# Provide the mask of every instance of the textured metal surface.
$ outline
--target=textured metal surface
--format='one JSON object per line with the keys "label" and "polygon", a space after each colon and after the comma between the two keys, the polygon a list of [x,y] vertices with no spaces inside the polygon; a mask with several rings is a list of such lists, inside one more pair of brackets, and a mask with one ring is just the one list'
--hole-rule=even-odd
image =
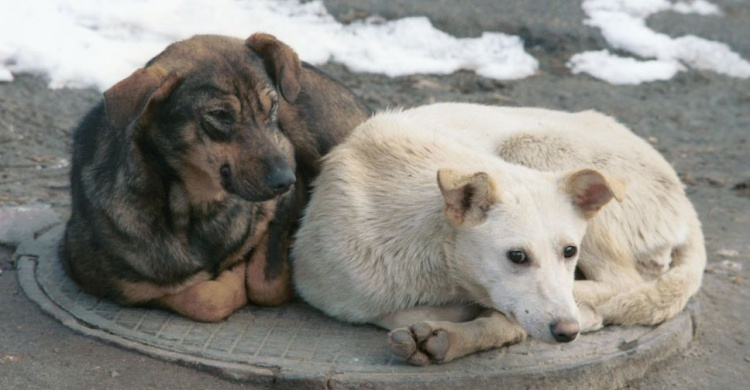
{"label": "textured metal surface", "polygon": [[17,249],[22,258],[19,276],[24,291],[45,310],[68,326],[90,335],[156,356],[213,368],[237,378],[280,386],[343,387],[365,384],[391,387],[448,385],[458,387],[493,383],[506,385],[541,386],[554,382],[558,388],[578,386],[585,383],[595,387],[608,387],[641,376],[646,368],[685,348],[692,337],[692,319],[685,313],[656,328],[639,327],[621,328],[614,327],[582,337],[570,344],[552,345],[531,341],[510,347],[476,354],[443,366],[412,367],[392,358],[387,349],[386,332],[373,326],[351,326],[328,318],[303,303],[295,303],[276,308],[245,307],[222,322],[214,324],[199,323],[165,311],[139,308],[127,308],[84,294],[66,275],[56,255],[56,247],[63,230],[60,225],[35,240],[23,244]]}

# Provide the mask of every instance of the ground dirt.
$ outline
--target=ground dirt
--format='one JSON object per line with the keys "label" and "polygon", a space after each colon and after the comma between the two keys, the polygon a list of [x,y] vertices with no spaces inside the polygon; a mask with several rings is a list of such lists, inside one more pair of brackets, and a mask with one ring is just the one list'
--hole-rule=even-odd
{"label": "ground dirt", "polygon": [[[582,16],[578,2],[563,2],[554,9],[544,7],[545,1],[474,2],[474,8],[461,7],[452,2],[398,1],[326,1],[332,13],[345,22],[377,13],[391,18],[419,14],[428,15],[439,27],[456,35],[473,36],[484,30],[496,30],[523,35],[530,53],[541,61],[539,74],[519,81],[502,82],[479,77],[468,71],[444,76],[423,75],[394,78],[378,75],[353,73],[338,64],[327,64],[323,69],[341,80],[374,109],[415,106],[438,101],[456,101],[515,106],[533,106],[574,111],[595,109],[617,118],[648,140],[675,166],[703,222],[709,259],[703,286],[695,298],[699,307],[695,340],[688,351],[645,373],[644,378],[627,386],[639,389],[741,389],[750,383],[750,152],[750,82],[705,72],[686,72],[669,81],[633,86],[614,86],[580,75],[571,75],[564,65],[570,55],[584,48],[600,48],[604,41],[591,29],[581,27]],[[203,372],[153,359],[79,336],[46,316],[19,291],[11,247],[0,248],[0,389],[22,389],[234,388],[242,385]],[[69,215],[69,188],[70,134],[83,115],[101,98],[98,90],[50,90],[40,75],[16,75],[15,82],[0,84],[0,206],[46,203],[64,215]],[[655,16],[649,23],[674,36],[690,33],[727,42],[745,58],[750,58],[750,2],[728,0],[715,2],[730,12],[721,20],[669,14]],[[495,8],[507,6],[508,13]]]}

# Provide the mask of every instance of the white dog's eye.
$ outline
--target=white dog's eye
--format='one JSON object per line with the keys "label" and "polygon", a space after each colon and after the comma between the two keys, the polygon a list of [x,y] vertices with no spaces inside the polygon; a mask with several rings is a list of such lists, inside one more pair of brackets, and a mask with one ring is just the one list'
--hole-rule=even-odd
{"label": "white dog's eye", "polygon": [[528,262],[528,257],[524,251],[510,251],[508,252],[507,253],[507,258],[512,262],[518,264],[524,264]]}
{"label": "white dog's eye", "polygon": [[563,254],[565,258],[571,258],[577,254],[577,248],[574,246],[568,246],[564,248]]}

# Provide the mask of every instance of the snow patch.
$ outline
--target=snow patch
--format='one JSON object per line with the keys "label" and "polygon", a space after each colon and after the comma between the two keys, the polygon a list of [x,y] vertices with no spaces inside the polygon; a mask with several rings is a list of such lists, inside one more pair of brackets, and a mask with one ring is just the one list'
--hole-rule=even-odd
{"label": "snow patch", "polygon": [[[625,51],[650,60],[643,61],[632,58],[614,56],[606,52],[585,52],[574,55],[567,64],[573,73],[585,73],[614,84],[634,84],[651,81],[669,79],[678,72],[688,68],[711,71],[734,77],[743,78],[750,78],[750,63],[733,51],[725,44],[690,35],[674,38],[650,29],[646,24],[646,18],[658,12],[670,11],[703,15],[721,15],[719,8],[710,2],[703,0],[670,2],[666,0],[583,0],[582,7],[588,18],[583,22],[593,27],[599,28],[604,38],[613,48]],[[610,69],[599,69],[604,66],[614,68]]]}
{"label": "snow patch", "polygon": [[693,1],[679,1],[672,5],[671,10],[675,12],[686,14],[713,15],[720,15],[721,13],[719,7],[705,0],[695,0]]}
{"label": "snow patch", "polygon": [[12,73],[6,68],[0,67],[0,82],[10,82],[14,80]]}
{"label": "snow patch", "polygon": [[535,71],[538,65],[537,61],[523,51],[523,43],[520,38],[499,33],[484,32],[480,38],[458,39],[434,28],[427,17],[413,17],[380,24],[374,23],[370,20],[354,23],[344,28],[348,50],[334,51],[333,60],[345,64],[355,71],[381,73],[391,76],[399,76],[417,73],[447,74],[459,69],[473,70],[482,76],[499,79],[514,79],[526,77]]}
{"label": "snow patch", "polygon": [[709,40],[691,35],[687,35],[674,40],[675,57],[692,68],[700,70],[705,70],[712,71],[734,77],[741,78],[750,78],[750,62],[746,61],[737,53],[731,50],[726,44]]}
{"label": "snow patch", "polygon": [[678,72],[685,69],[679,62],[660,61],[656,60],[648,61],[640,61],[633,58],[617,56],[606,50],[600,51],[590,51],[576,54],[570,60],[569,64],[574,74],[587,73],[594,77],[616,85],[632,85],[646,82],[671,79]]}
{"label": "snow patch", "polygon": [[342,63],[356,71],[382,73],[392,76],[419,73],[447,74],[461,69],[473,70],[484,76],[500,79],[516,79],[530,76],[538,69],[538,62],[524,51],[521,38],[488,31],[478,38],[458,39],[438,30],[425,17],[413,17],[388,22],[372,18],[344,26],[336,21],[327,11],[321,0],[301,4],[298,0],[159,0],[24,0],[5,7],[0,15],[0,80],[12,81],[12,72],[31,72],[48,74],[50,88],[94,86],[104,90],[129,74],[165,48],[169,43],[198,34],[219,34],[245,38],[254,32],[263,31],[273,34],[293,47],[303,60],[317,65],[331,60]]}

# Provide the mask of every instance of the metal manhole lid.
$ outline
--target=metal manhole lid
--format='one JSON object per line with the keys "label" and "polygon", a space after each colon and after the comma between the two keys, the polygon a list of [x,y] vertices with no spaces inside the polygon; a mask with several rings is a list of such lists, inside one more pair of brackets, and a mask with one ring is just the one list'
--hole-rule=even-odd
{"label": "metal manhole lid", "polygon": [[353,326],[330,319],[303,303],[292,303],[276,308],[245,307],[220,323],[210,324],[196,322],[162,310],[122,307],[84,293],[67,277],[57,256],[57,246],[64,230],[61,224],[36,238],[25,241],[18,247],[19,282],[27,296],[66,326],[84,334],[156,357],[206,368],[236,379],[270,386],[296,388],[333,388],[366,387],[452,389],[486,386],[580,388],[613,388],[642,376],[649,367],[685,349],[693,337],[693,320],[687,311],[657,327],[609,327],[592,334],[583,335],[571,344],[551,345],[529,340],[521,344],[472,355],[444,365],[413,367],[392,358],[387,348],[386,332],[373,326]]}

